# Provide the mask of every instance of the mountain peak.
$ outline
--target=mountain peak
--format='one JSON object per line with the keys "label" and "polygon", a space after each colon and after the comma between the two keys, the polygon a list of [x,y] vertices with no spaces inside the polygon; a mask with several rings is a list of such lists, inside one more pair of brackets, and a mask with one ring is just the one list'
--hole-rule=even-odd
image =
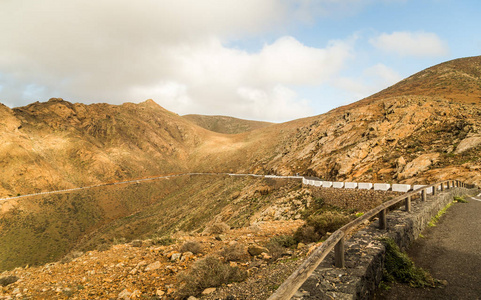
{"label": "mountain peak", "polygon": [[417,73],[382,91],[373,95],[366,99],[379,99],[400,96],[419,96],[440,97],[455,102],[474,104],[481,104],[481,56],[471,57],[456,59],[433,66]]}

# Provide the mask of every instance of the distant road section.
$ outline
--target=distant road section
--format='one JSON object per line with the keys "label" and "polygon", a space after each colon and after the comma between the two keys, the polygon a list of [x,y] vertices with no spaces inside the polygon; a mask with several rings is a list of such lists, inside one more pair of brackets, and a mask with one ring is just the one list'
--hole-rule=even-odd
{"label": "distant road section", "polygon": [[127,181],[121,181],[113,183],[106,183],[95,185],[90,186],[67,189],[52,191],[42,192],[17,196],[11,197],[0,198],[0,201],[4,201],[8,200],[41,195],[63,193],[75,191],[83,190],[105,186],[114,185],[134,183],[138,183],[142,182],[169,178],[182,176],[201,175],[218,175],[241,176],[247,176],[268,178],[291,179],[303,179],[303,176],[284,176],[268,175],[246,174],[222,173],[185,173],[181,174],[165,175],[146,178],[129,180]]}

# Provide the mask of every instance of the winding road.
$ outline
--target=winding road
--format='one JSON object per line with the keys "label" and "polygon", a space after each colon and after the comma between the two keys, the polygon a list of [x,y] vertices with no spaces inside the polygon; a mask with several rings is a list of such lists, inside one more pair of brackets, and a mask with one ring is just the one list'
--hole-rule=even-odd
{"label": "winding road", "polygon": [[139,179],[135,179],[126,181],[122,181],[111,183],[104,183],[96,185],[67,189],[35,193],[22,195],[11,197],[0,198],[0,202],[15,199],[34,196],[50,194],[62,193],[83,190],[105,186],[114,185],[136,183],[155,180],[172,178],[173,177],[185,176],[198,175],[217,175],[240,176],[248,176],[266,178],[292,179],[301,179],[305,177],[301,176],[285,176],[269,175],[247,174],[220,173],[219,173],[184,173],[180,174],[164,175],[158,176]]}

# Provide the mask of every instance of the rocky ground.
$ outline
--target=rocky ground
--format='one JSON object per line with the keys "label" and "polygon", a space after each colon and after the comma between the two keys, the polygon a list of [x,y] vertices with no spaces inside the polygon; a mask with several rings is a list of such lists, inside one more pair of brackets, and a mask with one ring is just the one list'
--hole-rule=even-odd
{"label": "rocky ground", "polygon": [[[156,245],[156,241],[148,240],[116,245],[103,252],[95,251],[73,254],[73,259],[66,258],[60,262],[47,264],[43,266],[19,268],[1,273],[0,278],[17,278],[17,281],[0,288],[0,299],[132,299],[175,299],[178,286],[178,274],[188,269],[198,260],[208,255],[222,255],[221,251],[229,245],[238,244],[244,245],[246,250],[254,246],[264,245],[272,236],[290,234],[303,222],[299,221],[283,221],[261,222],[250,228],[230,230],[223,234],[203,236],[199,234],[193,236],[187,235],[177,237],[177,243],[168,246]],[[309,249],[302,246],[297,249],[289,250],[280,263],[269,254],[247,255],[242,261],[230,262],[230,266],[236,266],[248,272],[249,278],[246,282],[233,288],[233,285],[221,287],[218,291],[211,289],[206,292],[221,296],[236,295],[236,299],[249,299],[252,293],[267,295],[286,278],[302,259]],[[202,253],[193,254],[189,251],[182,251],[182,245],[187,241],[200,243]],[[213,299],[211,295],[205,295],[202,299]],[[266,280],[270,285],[258,284]],[[256,285],[257,289],[251,289],[252,285]]]}
{"label": "rocky ground", "polygon": [[169,240],[160,238],[115,245],[104,251],[72,252],[59,262],[36,267],[17,268],[0,274],[0,299],[168,299],[178,299],[181,285],[179,274],[191,270],[196,262],[208,256],[214,256],[231,267],[237,267],[248,275],[247,279],[238,283],[223,284],[214,288],[203,288],[203,294],[194,296],[204,299],[266,299],[302,262],[306,255],[318,245],[314,244],[305,245],[301,243],[285,248],[269,248],[268,242],[274,237],[291,236],[296,229],[304,223],[300,216],[303,210],[323,198],[325,203],[338,209],[345,205],[359,204],[356,211],[364,211],[396,194],[377,191],[345,191],[334,189],[313,188],[309,189],[303,188],[279,198],[267,208],[253,215],[247,227],[232,229],[224,223],[213,223],[200,233],[185,233],[181,231],[172,236],[175,242],[169,245]]}

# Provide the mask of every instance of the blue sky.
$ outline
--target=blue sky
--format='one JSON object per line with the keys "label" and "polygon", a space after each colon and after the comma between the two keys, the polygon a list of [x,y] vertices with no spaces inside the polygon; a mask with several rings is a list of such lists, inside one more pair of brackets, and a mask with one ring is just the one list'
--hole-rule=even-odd
{"label": "blue sky", "polygon": [[481,55],[481,1],[429,0],[148,0],[101,0],[88,2],[79,0],[5,0],[0,3],[0,101],[10,107],[22,106],[35,101],[45,101],[52,97],[61,97],[71,102],[120,104],[124,102],[140,102],[151,98],[163,107],[179,114],[194,113],[216,115],[228,115],[243,118],[279,122],[319,114],[366,97],[430,66],[456,58]]}

